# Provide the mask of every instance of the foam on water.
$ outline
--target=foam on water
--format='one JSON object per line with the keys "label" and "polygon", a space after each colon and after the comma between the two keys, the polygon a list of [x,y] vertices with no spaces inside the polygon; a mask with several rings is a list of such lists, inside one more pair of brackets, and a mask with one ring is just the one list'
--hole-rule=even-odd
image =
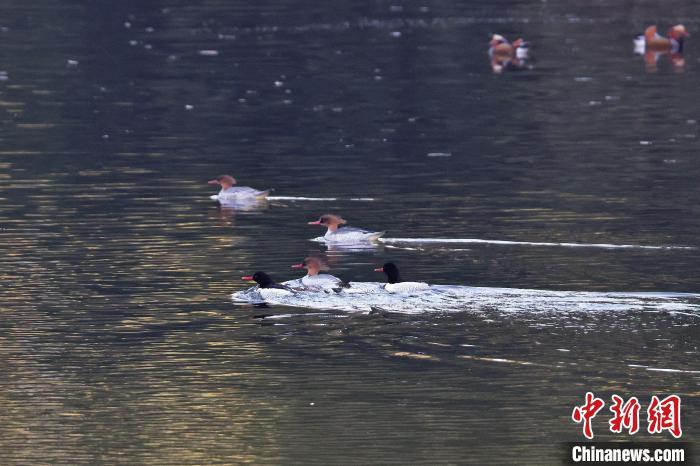
{"label": "foam on water", "polygon": [[379,241],[386,244],[486,244],[507,245],[530,246],[557,247],[586,248],[619,249],[639,249],[662,250],[693,250],[698,248],[687,246],[649,245],[620,244],[594,243],[545,242],[510,241],[504,240],[494,240],[471,238],[379,238]]}
{"label": "foam on water", "polygon": [[[636,310],[640,311],[676,313],[700,318],[700,294],[666,293],[630,293],[555,291],[526,289],[477,287],[446,285],[433,285],[430,290],[411,293],[390,293],[383,289],[383,282],[351,282],[351,287],[340,292],[314,292],[302,291],[284,296],[276,296],[266,303],[296,307],[351,312],[366,312],[377,310],[407,314],[430,312],[484,312],[491,311],[504,313],[519,312],[542,313],[620,311]],[[254,288],[233,293],[232,298],[235,302],[260,302],[259,295]],[[293,287],[296,280],[286,283]]]}
{"label": "foam on water", "polygon": [[309,197],[287,196],[267,196],[267,199],[273,201],[277,200],[296,201],[318,201],[322,202],[329,201],[342,201],[344,200],[353,201],[370,202],[376,200],[373,198],[348,198],[346,199],[334,197]]}

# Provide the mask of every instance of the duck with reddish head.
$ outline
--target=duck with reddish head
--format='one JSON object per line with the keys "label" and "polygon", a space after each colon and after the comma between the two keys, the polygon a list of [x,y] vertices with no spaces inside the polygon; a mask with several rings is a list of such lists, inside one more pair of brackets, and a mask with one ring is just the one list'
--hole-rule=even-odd
{"label": "duck with reddish head", "polygon": [[529,57],[529,44],[521,38],[519,38],[511,43],[503,36],[499,34],[494,34],[489,43],[489,56],[491,60],[491,65],[493,73],[500,73],[507,70],[511,71],[525,69],[527,65],[526,61]]}
{"label": "duck with reddish head", "polygon": [[394,263],[388,262],[383,265],[383,267],[374,269],[375,272],[383,272],[387,277],[387,282],[384,286],[385,290],[392,293],[406,293],[430,290],[430,285],[422,282],[406,282],[401,280],[398,268]]}
{"label": "duck with reddish head", "polygon": [[344,226],[347,222],[341,216],[330,214],[325,214],[315,221],[308,222],[308,224],[325,226],[327,230],[324,236],[322,237],[325,242],[339,244],[354,244],[375,242],[386,232],[382,231],[376,232],[354,227]]}
{"label": "duck with reddish head", "polygon": [[292,268],[299,269],[306,269],[307,273],[301,280],[301,284],[307,289],[313,291],[330,291],[339,292],[344,288],[349,288],[350,284],[332,275],[319,272],[328,270],[328,266],[318,258],[314,257],[307,257],[302,263],[293,265]]}
{"label": "duck with reddish head", "polygon": [[213,200],[217,200],[221,203],[245,201],[255,201],[264,200],[269,194],[271,190],[257,190],[253,188],[242,186],[234,186],[238,183],[235,178],[229,175],[222,175],[207,182],[208,184],[221,186],[221,189],[217,195],[210,196]]}
{"label": "duck with reddish head", "polygon": [[668,54],[675,69],[680,71],[685,67],[685,61],[683,56],[684,40],[689,35],[684,25],[678,24],[669,29],[666,37],[659,34],[656,25],[648,26],[643,34],[634,39],[635,53],[643,55],[647,71],[652,72],[657,71],[657,63],[661,56]]}

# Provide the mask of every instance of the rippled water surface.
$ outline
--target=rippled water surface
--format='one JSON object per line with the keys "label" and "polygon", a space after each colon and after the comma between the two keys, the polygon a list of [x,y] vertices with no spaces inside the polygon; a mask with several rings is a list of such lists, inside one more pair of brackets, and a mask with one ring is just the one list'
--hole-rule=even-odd
{"label": "rippled water surface", "polygon": [[[700,432],[699,299],[672,293],[700,293],[699,70],[700,5],[693,1],[547,2],[517,1],[432,2],[178,1],[62,1],[1,2],[0,146],[0,461],[4,464],[558,464],[562,442],[582,440],[581,429],[570,420],[571,410],[589,390],[607,399],[612,393],[638,397],[645,409],[650,395],[677,393],[683,398],[683,430],[690,441]],[[370,315],[337,300],[262,308],[234,305],[229,295],[250,287],[239,278],[263,269],[282,282],[300,275],[289,267],[310,254],[322,255],[337,276],[362,283],[379,280],[372,269],[391,259],[400,266],[405,279],[461,287],[458,301],[392,300],[388,310]],[[682,69],[663,56],[654,70],[632,51],[632,37],[654,21],[663,29],[682,21],[690,31]],[[309,241],[324,232],[306,223],[327,212],[341,213],[352,225],[386,231],[386,243],[359,251]],[[252,208],[223,209],[208,197],[217,192],[205,181],[229,172],[244,185],[275,189],[275,199]],[[486,50],[489,33],[531,41],[530,69],[493,75]],[[607,293],[664,294],[618,301],[599,301]],[[598,439],[627,439],[608,433],[605,416],[593,422]],[[533,297],[523,290],[571,291]]]}

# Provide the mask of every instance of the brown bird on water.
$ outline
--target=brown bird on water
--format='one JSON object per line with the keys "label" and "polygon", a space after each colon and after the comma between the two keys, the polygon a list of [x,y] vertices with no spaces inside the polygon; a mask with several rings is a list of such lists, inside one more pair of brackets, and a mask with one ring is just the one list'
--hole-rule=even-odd
{"label": "brown bird on water", "polygon": [[670,54],[670,58],[673,65],[677,70],[682,70],[685,64],[683,54],[684,39],[689,35],[684,25],[678,24],[669,29],[666,37],[661,36],[658,32],[656,25],[652,25],[647,28],[642,36],[638,36],[635,40],[635,52],[644,55],[647,71],[655,72],[657,68],[657,63],[661,55]]}
{"label": "brown bird on water", "polygon": [[528,57],[529,48],[529,44],[520,38],[511,43],[503,36],[499,34],[494,34],[489,43],[489,55],[491,59],[491,65],[492,69],[495,73],[499,73],[506,69],[522,69],[525,65],[525,61]]}

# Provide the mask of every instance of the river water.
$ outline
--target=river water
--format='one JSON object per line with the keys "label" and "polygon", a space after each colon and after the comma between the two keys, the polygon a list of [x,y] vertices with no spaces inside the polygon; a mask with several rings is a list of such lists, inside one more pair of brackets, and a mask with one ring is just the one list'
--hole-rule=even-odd
{"label": "river water", "polygon": [[[0,88],[0,313],[0,463],[14,464],[559,464],[563,442],[583,440],[581,426],[571,422],[571,412],[589,390],[609,402],[610,395],[637,396],[645,409],[652,394],[682,396],[685,440],[699,432],[698,297],[667,298],[674,293],[700,293],[700,187],[697,34],[700,29],[700,5],[690,0],[674,2],[673,8],[649,1],[582,2],[344,2],[266,1],[236,5],[221,1],[39,1],[3,4]],[[372,269],[396,261],[406,279],[473,289],[446,309],[417,301],[392,302],[392,312],[371,314],[339,305],[337,295],[305,307],[272,305],[264,309],[232,303],[230,294],[250,287],[239,278],[264,269],[280,281],[300,277],[290,266],[310,254],[321,255],[339,276],[359,283],[379,280]],[[682,21],[690,31],[682,69],[663,56],[654,70],[633,52],[632,37],[654,21],[663,29]],[[352,225],[386,231],[387,243],[363,250],[330,249],[311,240],[323,231],[306,223],[330,212],[342,214]],[[606,307],[583,293],[563,306],[556,297],[513,302],[507,297],[485,298],[478,287],[584,293],[660,293],[674,305],[627,303]],[[276,199],[255,209],[222,209],[208,197],[216,192],[206,181],[225,172],[256,188],[274,188]],[[489,35],[498,32],[512,39],[523,35],[532,45],[527,70],[493,74],[486,51]],[[607,432],[608,407],[593,423],[597,439],[626,440],[628,436]],[[619,248],[527,243],[652,246]],[[664,440],[671,435],[640,433],[634,438]]]}

